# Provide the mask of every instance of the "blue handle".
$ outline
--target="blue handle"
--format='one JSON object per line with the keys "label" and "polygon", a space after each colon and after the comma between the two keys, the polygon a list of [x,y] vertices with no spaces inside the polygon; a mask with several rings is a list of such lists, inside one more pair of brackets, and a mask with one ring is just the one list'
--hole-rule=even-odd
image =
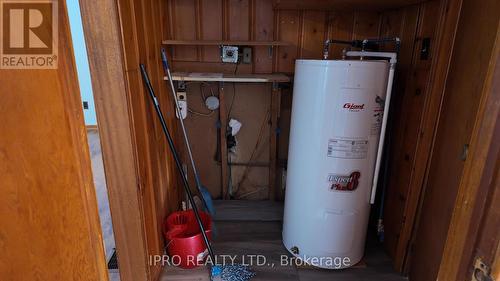
{"label": "blue handle", "polygon": [[161,52],[162,62],[165,72],[166,71],[169,69],[167,58],[166,52],[164,48],[161,48]]}

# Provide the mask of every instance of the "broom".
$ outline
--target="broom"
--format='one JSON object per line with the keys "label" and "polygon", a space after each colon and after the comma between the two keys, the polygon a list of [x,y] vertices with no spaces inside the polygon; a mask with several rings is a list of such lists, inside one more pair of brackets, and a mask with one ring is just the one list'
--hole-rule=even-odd
{"label": "broom", "polygon": [[[192,206],[195,217],[198,224],[205,244],[212,262],[213,263],[216,261],[214,253],[204,227],[196,205],[188,182],[178,154],[164,118],[157,98],[152,87],[149,77],[145,68],[144,64],[140,64],[140,68],[143,79],[154,106],[156,112],[161,124],[164,133],[167,139],[168,144],[174,159],[177,169],[181,176],[183,185],[189,201]],[[235,265],[221,266],[213,264],[211,270],[211,277],[224,280],[225,281],[244,281],[249,279],[254,276],[254,273],[250,271],[243,265]]]}
{"label": "broom", "polygon": [[[210,213],[212,217],[215,215],[215,211],[213,205],[212,199],[209,192],[207,188],[202,185],[196,167],[192,153],[191,147],[184,123],[178,101],[170,70],[167,59],[166,53],[164,48],[161,48],[161,55],[163,67],[165,73],[167,77],[173,99],[175,102],[175,107],[179,121],[180,121],[182,131],[185,143],[190,161],[194,176],[196,186],[200,195],[206,211]],[[215,227],[212,223],[214,233],[215,231]]]}

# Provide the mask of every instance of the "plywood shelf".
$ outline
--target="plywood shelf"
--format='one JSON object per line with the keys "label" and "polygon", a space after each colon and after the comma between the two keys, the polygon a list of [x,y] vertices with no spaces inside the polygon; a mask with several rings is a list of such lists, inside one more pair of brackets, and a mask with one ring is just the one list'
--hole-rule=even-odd
{"label": "plywood shelf", "polygon": [[220,40],[165,40],[161,42],[165,45],[191,45],[193,46],[198,45],[202,46],[203,45],[207,46],[210,45],[214,45],[218,46],[222,45],[245,46],[286,46],[291,44],[286,42],[280,41],[242,41]]}
{"label": "plywood shelf", "polygon": [[[283,74],[278,73],[270,74],[234,74],[212,73],[206,73],[184,72],[175,72],[171,74],[174,81],[188,81],[221,82],[230,82],[253,83],[262,83],[285,82],[290,82],[290,77]],[[168,78],[164,76],[164,80],[168,80]]]}

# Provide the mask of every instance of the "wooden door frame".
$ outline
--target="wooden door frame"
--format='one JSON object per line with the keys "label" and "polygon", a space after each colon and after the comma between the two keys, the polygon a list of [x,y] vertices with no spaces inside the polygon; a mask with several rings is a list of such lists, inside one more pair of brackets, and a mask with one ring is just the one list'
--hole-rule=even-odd
{"label": "wooden door frame", "polygon": [[[122,29],[119,17],[118,0],[102,0],[97,10],[92,0],[80,0],[85,37],[87,45],[102,148],[114,230],[122,281],[137,280],[148,280],[150,276],[148,265],[148,256],[141,197],[140,193],[138,167],[131,113],[131,106],[129,102],[130,88],[127,81],[122,36]],[[400,270],[404,268],[409,242],[414,229],[419,200],[425,178],[428,162],[432,153],[432,147],[451,57],[462,0],[442,0],[438,40],[431,74],[430,85],[421,127],[421,133],[417,145],[417,157],[412,177],[408,202],[414,202],[405,206],[406,223],[403,227],[395,258],[396,267]],[[453,238],[450,234],[458,225],[471,223],[454,214],[439,276],[451,276],[442,274],[453,274],[453,265],[457,261],[451,254],[463,241],[458,241],[459,237]],[[457,203],[456,212],[463,212]],[[464,196],[475,196],[475,194],[458,194]],[[459,188],[463,192],[464,186]]]}
{"label": "wooden door frame", "polygon": [[[475,210],[484,209],[487,197],[491,195],[490,183],[494,175],[494,171],[498,158],[498,145],[494,140],[495,134],[495,129],[498,129],[500,106],[500,63],[499,59],[500,45],[500,25],[498,25],[495,45],[491,56],[485,83],[481,95],[481,99],[471,139],[470,151],[465,164],[449,229],[438,276],[438,280],[457,280],[462,279],[465,268],[471,267],[472,250],[480,225],[481,218],[476,215],[482,215],[481,210],[478,214]],[[497,155],[488,155],[493,152]],[[488,157],[493,160],[487,161]]]}
{"label": "wooden door frame", "polygon": [[142,207],[142,199],[140,191],[137,156],[136,145],[133,138],[134,134],[132,123],[131,106],[129,102],[130,88],[127,82],[124,53],[122,41],[122,34],[117,0],[100,0],[98,8],[93,0],[80,0],[82,19],[88,53],[90,71],[92,79],[92,86],[97,116],[107,186],[121,281],[144,281],[150,279],[144,217]]}

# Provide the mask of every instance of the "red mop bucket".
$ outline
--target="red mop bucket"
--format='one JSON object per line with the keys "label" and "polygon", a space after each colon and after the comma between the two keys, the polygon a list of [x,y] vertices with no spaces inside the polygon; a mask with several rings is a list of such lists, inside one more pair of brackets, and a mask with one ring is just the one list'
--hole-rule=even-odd
{"label": "red mop bucket", "polygon": [[[203,263],[207,255],[207,249],[193,210],[189,210],[187,211],[183,211],[175,212],[168,216],[164,223],[164,234],[167,241],[167,250],[171,258],[171,263],[180,267],[188,269],[193,268]],[[199,211],[201,220],[208,238],[211,239],[211,218],[209,214]]]}

